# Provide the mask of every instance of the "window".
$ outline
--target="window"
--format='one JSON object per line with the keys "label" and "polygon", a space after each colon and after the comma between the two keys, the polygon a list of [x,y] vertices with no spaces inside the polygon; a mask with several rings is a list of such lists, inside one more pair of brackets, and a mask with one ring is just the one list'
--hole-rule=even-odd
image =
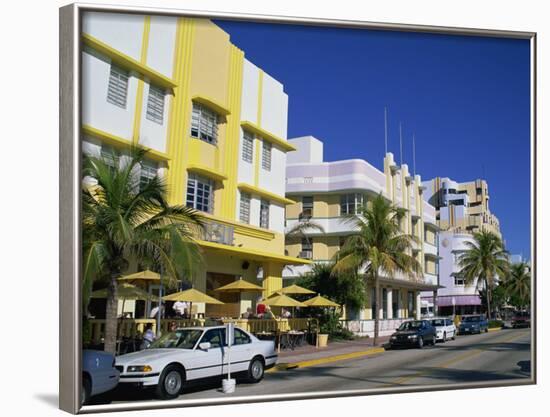
{"label": "window", "polygon": [[247,344],[251,343],[251,340],[249,336],[241,330],[235,327],[234,332],[234,344],[237,345]]}
{"label": "window", "polygon": [[313,197],[311,196],[305,196],[303,197],[302,198],[302,208],[301,219],[309,219],[312,217],[313,213]]}
{"label": "window", "polygon": [[340,203],[340,215],[358,214],[358,209],[363,205],[363,195],[359,194],[347,194],[341,196]]}
{"label": "window", "polygon": [[382,290],[382,317],[383,319],[387,319],[388,305],[387,300],[388,302],[387,295],[387,290],[388,289],[384,288]]}
{"label": "window", "polygon": [[252,163],[253,157],[253,147],[254,139],[253,135],[246,131],[244,131],[243,134],[242,158],[243,161],[250,163]]}
{"label": "window", "polygon": [[102,146],[100,152],[101,157],[107,165],[108,165],[113,169],[118,169],[119,165],[120,158],[118,153],[111,147],[107,146]]}
{"label": "window", "polygon": [[454,285],[457,286],[463,286],[465,285],[465,281],[464,277],[461,276],[457,274],[455,274],[454,279]]}
{"label": "window", "polygon": [[469,207],[476,207],[481,205],[481,202],[473,202],[469,204]]}
{"label": "window", "polygon": [[128,80],[129,76],[128,72],[115,66],[111,66],[109,79],[108,83],[107,100],[110,103],[122,108],[126,108],[127,96],[128,84]]}
{"label": "window", "polygon": [[221,329],[211,329],[213,330],[208,330],[203,337],[200,343],[204,343],[208,342],[211,344],[211,348],[219,348],[223,345],[222,336],[220,330]]}
{"label": "window", "polygon": [[303,237],[301,243],[303,253],[304,252],[311,252],[313,249],[313,245],[311,240],[307,238]]}
{"label": "window", "polygon": [[465,205],[465,201],[462,199],[458,199],[454,200],[450,200],[449,202],[449,206],[463,206]]}
{"label": "window", "polygon": [[269,229],[269,201],[263,199],[261,200],[260,211],[260,227],[267,229]]}
{"label": "window", "polygon": [[205,107],[197,103],[193,103],[191,126],[191,136],[212,144],[217,144],[218,126],[218,117],[216,113]]}
{"label": "window", "polygon": [[165,97],[165,90],[150,84],[149,90],[146,113],[146,118],[152,121],[161,125],[163,124],[164,109]]}
{"label": "window", "polygon": [[270,171],[271,169],[272,148],[272,144],[264,140],[263,142],[262,151],[262,168],[265,170]]}
{"label": "window", "polygon": [[240,198],[240,210],[239,217],[241,222],[245,223],[249,223],[250,221],[250,204],[251,198],[250,194],[246,193],[241,193]]}
{"label": "window", "polygon": [[212,181],[196,175],[191,174],[188,179],[186,205],[200,211],[212,213],[214,204],[213,185]]}
{"label": "window", "polygon": [[144,160],[141,164],[139,186],[139,190],[142,191],[152,178],[153,179],[157,175],[158,169],[157,164],[151,161]]}

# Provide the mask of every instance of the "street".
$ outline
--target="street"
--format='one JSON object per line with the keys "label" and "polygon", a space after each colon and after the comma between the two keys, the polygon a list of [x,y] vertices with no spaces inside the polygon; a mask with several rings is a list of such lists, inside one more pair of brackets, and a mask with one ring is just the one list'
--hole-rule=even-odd
{"label": "street", "polygon": [[[454,340],[421,349],[392,350],[370,356],[302,368],[266,373],[264,380],[257,384],[239,383],[234,394],[223,394],[220,390],[221,383],[219,381],[205,385],[187,388],[179,400],[210,399],[262,395],[317,393],[325,391],[337,391],[392,388],[397,387],[416,387],[436,385],[451,385],[459,383],[477,383],[529,379],[531,374],[531,354],[530,329],[511,329],[484,334],[459,336]],[[113,402],[153,400],[155,395],[149,390],[118,389],[110,395]]]}

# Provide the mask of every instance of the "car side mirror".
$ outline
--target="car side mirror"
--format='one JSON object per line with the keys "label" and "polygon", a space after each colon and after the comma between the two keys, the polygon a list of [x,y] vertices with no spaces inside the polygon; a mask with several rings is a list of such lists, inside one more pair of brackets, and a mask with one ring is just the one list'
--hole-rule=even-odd
{"label": "car side mirror", "polygon": [[199,349],[206,351],[208,351],[211,347],[211,343],[209,342],[203,342],[199,344]]}

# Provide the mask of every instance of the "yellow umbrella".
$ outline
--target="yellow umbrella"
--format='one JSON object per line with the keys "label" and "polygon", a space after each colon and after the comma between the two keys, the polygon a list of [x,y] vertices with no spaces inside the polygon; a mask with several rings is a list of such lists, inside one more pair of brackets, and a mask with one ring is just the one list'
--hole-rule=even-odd
{"label": "yellow umbrella", "polygon": [[[148,293],[136,286],[128,283],[119,283],[117,287],[117,296],[119,299],[130,300],[147,300],[158,301],[158,297]],[[109,289],[105,288],[92,292],[91,297],[94,298],[108,298],[108,290]]]}
{"label": "yellow umbrella", "polygon": [[340,307],[340,305],[328,299],[323,297],[318,294],[317,296],[310,299],[306,300],[303,304],[308,307]]}
{"label": "yellow umbrella", "polygon": [[264,290],[264,288],[255,284],[249,282],[240,278],[240,279],[216,289],[215,291],[226,292],[246,292],[251,291],[256,292],[260,292]]}
{"label": "yellow umbrella", "polygon": [[224,303],[204,293],[193,288],[186,290],[164,296],[162,300],[169,301],[180,301],[194,303],[217,304],[224,304]]}
{"label": "yellow umbrella", "polygon": [[120,281],[125,281],[130,282],[136,284],[140,282],[151,281],[159,281],[160,283],[161,278],[160,274],[154,272],[147,269],[146,270],[131,274],[122,276],[117,279]]}
{"label": "yellow umbrella", "polygon": [[287,287],[284,287],[280,290],[278,290],[279,293],[284,294],[315,294],[315,292],[297,285],[293,284]]}
{"label": "yellow umbrella", "polygon": [[262,303],[266,305],[278,307],[304,307],[305,304],[288,296],[284,294],[277,294],[269,297],[263,300]]}

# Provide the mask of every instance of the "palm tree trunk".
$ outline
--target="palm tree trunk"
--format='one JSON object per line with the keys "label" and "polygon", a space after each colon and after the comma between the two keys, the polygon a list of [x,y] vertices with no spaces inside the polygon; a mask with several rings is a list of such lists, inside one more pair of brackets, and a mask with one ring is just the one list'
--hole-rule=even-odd
{"label": "palm tree trunk", "polygon": [[375,278],[375,303],[374,320],[375,318],[374,327],[374,336],[373,345],[376,346],[379,335],[379,315],[380,295],[379,280],[378,273],[376,273]]}
{"label": "palm tree trunk", "polygon": [[104,348],[105,352],[116,353],[117,324],[117,311],[118,307],[117,284],[116,276],[112,274],[108,289],[108,294],[106,306],[106,321],[105,325]]}
{"label": "palm tree trunk", "polygon": [[492,317],[491,314],[491,292],[488,283],[487,284],[487,292],[486,290],[487,298],[487,304],[488,318],[490,321]]}

